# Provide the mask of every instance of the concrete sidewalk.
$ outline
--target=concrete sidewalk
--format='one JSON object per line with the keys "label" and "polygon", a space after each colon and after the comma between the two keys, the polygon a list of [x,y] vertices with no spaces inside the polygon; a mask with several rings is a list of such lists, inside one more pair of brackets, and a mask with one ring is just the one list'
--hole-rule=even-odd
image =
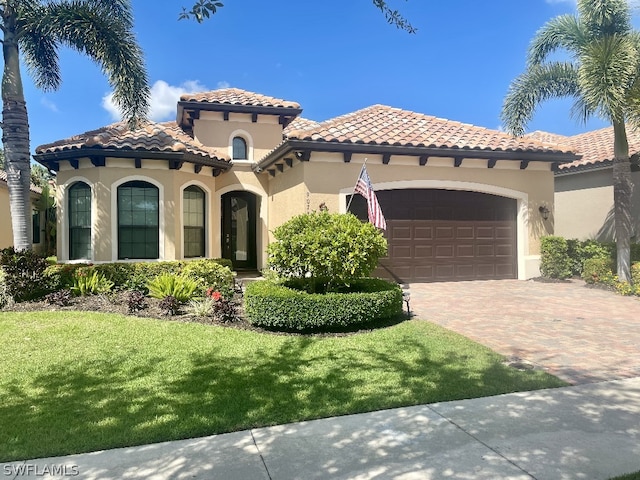
{"label": "concrete sidewalk", "polygon": [[[210,479],[233,480],[269,479],[275,480],[296,479],[509,479],[581,479],[596,480],[640,470],[640,378],[615,381],[404,408],[312,421],[201,438],[62,457],[26,461],[0,465],[0,479],[72,478],[81,479]],[[66,469],[68,476],[46,475],[47,471]]]}

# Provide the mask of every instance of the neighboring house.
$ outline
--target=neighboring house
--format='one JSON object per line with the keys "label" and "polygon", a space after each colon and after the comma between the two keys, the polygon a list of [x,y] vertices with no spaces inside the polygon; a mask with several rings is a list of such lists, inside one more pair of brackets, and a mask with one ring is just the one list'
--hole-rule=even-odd
{"label": "neighboring house", "polygon": [[[0,170],[0,249],[6,248],[13,245],[13,236],[7,180],[7,175],[5,171]],[[30,188],[31,194],[33,233],[33,246],[34,250],[38,251],[43,249],[44,233],[44,215],[39,212],[36,208],[36,204],[42,192],[40,188],[32,184]]]}
{"label": "neighboring house", "polygon": [[[388,224],[389,257],[383,259],[381,273],[401,281],[467,280],[476,279],[527,278],[539,275],[539,238],[553,232],[553,223],[541,217],[540,208],[554,209],[553,166],[579,159],[568,147],[544,143],[535,139],[516,139],[505,133],[381,105],[376,105],[319,123],[299,117],[302,111],[297,103],[232,88],[182,96],[177,106],[177,122],[152,123],[132,132],[119,123],[36,148],[35,160],[57,172],[58,232],[58,257],[60,261],[89,260],[95,262],[216,257],[230,258],[237,269],[263,269],[271,231],[295,215],[320,209],[321,204],[333,212],[344,212],[364,160]],[[356,195],[351,210],[363,216],[364,200]]]}
{"label": "neighboring house", "polygon": [[[613,167],[614,139],[613,126],[568,137],[542,132],[534,132],[526,136],[542,141],[564,145],[583,157],[573,162],[558,165],[555,175],[555,209],[554,214],[555,234],[566,238],[591,239],[602,241],[613,241],[615,236],[613,189]],[[640,191],[636,188],[632,197],[632,241],[640,242]],[[630,129],[628,132],[629,154],[637,156],[640,151],[640,133]],[[637,157],[632,165],[632,179],[634,185],[640,185],[640,173],[637,167]]]}

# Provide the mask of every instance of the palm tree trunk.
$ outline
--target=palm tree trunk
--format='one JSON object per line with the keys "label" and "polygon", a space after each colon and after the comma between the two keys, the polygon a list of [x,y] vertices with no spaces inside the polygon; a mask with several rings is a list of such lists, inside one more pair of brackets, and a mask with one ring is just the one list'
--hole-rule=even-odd
{"label": "palm tree trunk", "polygon": [[624,122],[614,122],[614,151],[613,172],[615,231],[617,254],[617,274],[620,281],[631,282],[630,265],[630,240],[632,228],[631,213],[631,201],[633,188],[631,173],[628,142]]}
{"label": "palm tree trunk", "polygon": [[2,100],[3,104],[2,117],[2,140],[4,147],[5,159],[13,233],[14,247],[19,250],[32,249],[32,233],[30,191],[30,157],[28,117],[21,79],[15,17],[6,11],[11,7],[5,7],[3,48],[4,66],[2,81]]}

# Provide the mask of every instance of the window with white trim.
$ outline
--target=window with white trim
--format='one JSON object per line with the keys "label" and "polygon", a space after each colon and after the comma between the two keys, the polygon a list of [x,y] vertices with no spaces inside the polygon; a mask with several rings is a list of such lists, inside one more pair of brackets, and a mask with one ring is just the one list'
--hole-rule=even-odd
{"label": "window with white trim", "polygon": [[205,257],[205,200],[206,196],[204,191],[196,186],[192,185],[184,189],[183,194],[183,226],[184,258]]}

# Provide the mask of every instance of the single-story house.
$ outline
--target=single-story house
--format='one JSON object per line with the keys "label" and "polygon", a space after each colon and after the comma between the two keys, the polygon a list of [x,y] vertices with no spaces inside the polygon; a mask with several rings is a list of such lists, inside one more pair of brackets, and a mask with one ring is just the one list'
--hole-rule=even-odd
{"label": "single-story house", "polygon": [[[422,281],[527,278],[539,275],[539,239],[553,232],[553,221],[548,216],[554,205],[554,170],[557,165],[580,159],[569,147],[529,138],[516,139],[506,133],[382,105],[375,105],[319,123],[302,117],[300,104],[233,88],[183,95],[177,105],[177,121],[149,124],[131,132],[121,122],[36,148],[35,160],[57,172],[58,232],[58,257],[60,261],[89,260],[93,262],[220,257],[230,258],[237,269],[260,269],[266,265],[266,250],[272,230],[295,215],[325,208],[333,212],[345,212],[364,161],[386,218],[389,255],[381,263],[381,273],[401,281]],[[364,200],[357,195],[350,210],[363,215]]]}
{"label": "single-story house", "polygon": [[[572,162],[560,164],[555,173],[555,234],[566,238],[591,239],[602,241],[611,241],[615,240],[613,178],[614,132],[612,127],[608,127],[572,136],[564,136],[541,132],[534,132],[527,136],[546,142],[562,144],[579,154],[581,158]],[[640,150],[640,133],[628,127],[628,140],[630,155],[632,155],[632,181],[635,186],[640,185],[640,172],[637,167],[637,157]],[[635,187],[632,199],[632,241],[640,242],[640,190]]]}
{"label": "single-story house", "polygon": [[[4,170],[0,170],[0,223],[3,227],[0,230],[0,250],[12,246],[13,246],[13,233],[10,209],[9,194],[7,182],[7,175]],[[45,223],[44,214],[36,208],[37,202],[41,195],[42,191],[40,188],[32,184],[30,190],[32,209],[33,235],[33,249],[37,251],[44,249],[44,229]]]}

